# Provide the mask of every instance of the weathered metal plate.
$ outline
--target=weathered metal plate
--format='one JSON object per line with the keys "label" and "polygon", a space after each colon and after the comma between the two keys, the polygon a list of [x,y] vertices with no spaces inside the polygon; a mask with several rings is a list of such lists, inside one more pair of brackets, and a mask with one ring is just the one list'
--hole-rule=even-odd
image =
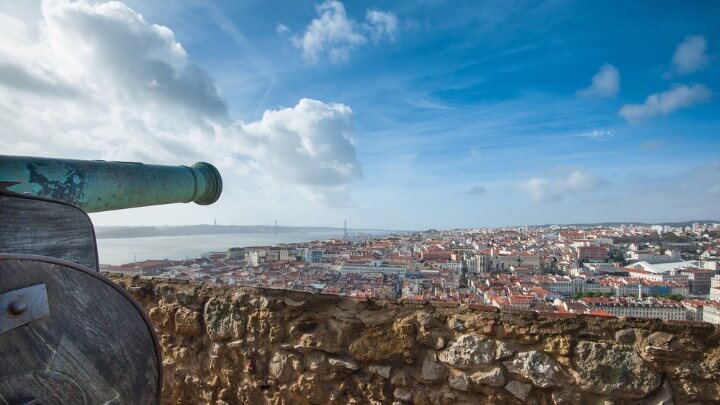
{"label": "weathered metal plate", "polygon": [[32,286],[0,294],[0,307],[3,311],[0,317],[0,334],[4,333],[15,328],[44,317],[50,314],[47,297],[47,292],[44,284]]}
{"label": "weathered metal plate", "polygon": [[145,404],[158,402],[162,380],[160,350],[152,326],[140,307],[125,291],[98,273],[66,261],[29,255],[0,255],[0,287],[11,290],[42,284],[46,286],[50,315],[0,334],[0,404],[32,399],[41,404]]}
{"label": "weathered metal plate", "polygon": [[68,260],[97,271],[98,267],[98,259],[96,243],[93,225],[88,215],[78,208],[69,204],[0,190],[0,253],[34,254]]}

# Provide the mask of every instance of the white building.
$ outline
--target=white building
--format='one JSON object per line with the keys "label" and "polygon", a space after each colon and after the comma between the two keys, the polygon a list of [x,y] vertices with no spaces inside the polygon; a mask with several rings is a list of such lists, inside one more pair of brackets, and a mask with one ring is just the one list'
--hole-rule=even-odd
{"label": "white building", "polygon": [[[665,281],[673,278],[671,277],[681,270],[686,269],[699,268],[701,264],[697,261],[678,261],[663,263],[650,263],[646,261],[641,261],[625,266],[625,270],[640,270],[651,274],[643,278],[652,279],[658,281]],[[651,278],[653,274],[657,275],[661,275],[665,277],[670,277],[662,280],[657,278]],[[643,277],[639,275],[633,275],[633,276]]]}
{"label": "white building", "polygon": [[686,320],[693,321],[703,321],[703,312],[704,302],[702,301],[699,302],[695,301],[684,301],[683,304],[686,310]]}
{"label": "white building", "polygon": [[657,254],[651,251],[628,251],[625,255],[626,259],[631,262],[645,262],[649,264],[656,264],[678,262],[682,261],[679,251],[668,251],[664,254]]}
{"label": "white building", "polygon": [[440,263],[440,268],[444,269],[448,269],[458,271],[462,270],[463,266],[461,262],[449,262],[445,263]]}
{"label": "white building", "polygon": [[701,264],[700,268],[712,270],[716,270],[715,271],[719,270],[717,258],[712,260],[703,260],[699,263]]}
{"label": "white building", "polygon": [[407,271],[406,267],[394,266],[390,266],[380,265],[376,263],[365,265],[348,265],[344,264],[339,266],[338,270],[343,276],[347,274],[356,273],[364,274],[365,273],[378,272],[386,275],[393,274],[397,274],[400,280],[404,279]]}
{"label": "white building", "polygon": [[572,279],[568,277],[560,277],[548,282],[543,282],[540,284],[542,288],[550,292],[568,297],[578,293],[585,292],[585,287],[586,280],[578,278]]}
{"label": "white building", "polygon": [[594,272],[607,272],[622,271],[622,269],[615,267],[614,263],[596,262],[586,262],[588,263],[583,263],[583,267]]}
{"label": "white building", "polygon": [[709,299],[715,301],[719,301],[720,303],[720,287],[715,287],[710,289]]}
{"label": "white building", "polygon": [[708,322],[714,324],[720,324],[720,303],[708,303],[703,310],[703,321]]}
{"label": "white building", "polygon": [[616,289],[612,286],[608,284],[603,284],[591,282],[584,285],[584,292],[591,293],[612,294],[616,294]]}
{"label": "white building", "polygon": [[590,308],[606,311],[612,315],[616,316],[646,318],[657,318],[665,320],[686,320],[686,311],[684,305],[672,303],[642,302],[622,302],[608,301],[600,302],[593,300],[583,300]]}
{"label": "white building", "polygon": [[611,238],[601,237],[597,237],[593,239],[592,240],[592,244],[596,246],[611,245],[613,245],[613,239]]}
{"label": "white building", "polygon": [[267,250],[263,249],[254,249],[246,252],[246,256],[245,257],[247,262],[252,266],[257,266],[261,263],[265,261]]}
{"label": "white building", "polygon": [[493,249],[489,258],[489,266],[492,271],[508,271],[511,266],[525,266],[533,268],[539,268],[541,264],[539,255],[531,253],[516,253],[505,251],[495,252]]}

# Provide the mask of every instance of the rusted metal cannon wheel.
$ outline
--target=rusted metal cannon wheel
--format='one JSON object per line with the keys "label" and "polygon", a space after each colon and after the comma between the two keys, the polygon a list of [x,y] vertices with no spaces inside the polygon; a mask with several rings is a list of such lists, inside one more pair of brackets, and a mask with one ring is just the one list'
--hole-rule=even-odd
{"label": "rusted metal cannon wheel", "polygon": [[19,404],[35,403],[42,404],[145,404],[159,402],[162,379],[160,351],[152,326],[140,308],[126,292],[98,273],[68,261],[40,256],[11,254],[0,254],[0,384],[0,403]]}

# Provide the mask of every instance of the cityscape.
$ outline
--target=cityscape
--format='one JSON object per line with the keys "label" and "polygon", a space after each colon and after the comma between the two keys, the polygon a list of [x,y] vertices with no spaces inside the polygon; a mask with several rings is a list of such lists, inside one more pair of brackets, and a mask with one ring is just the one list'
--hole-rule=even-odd
{"label": "cityscape", "polygon": [[496,311],[527,311],[564,316],[581,314],[720,323],[720,223],[694,223],[690,226],[674,227],[665,225],[571,226],[522,227],[483,229],[432,230],[368,238],[341,238],[315,242],[237,248],[231,248],[224,252],[209,252],[198,258],[179,261],[165,260],[149,260],[117,266],[103,265],[102,271],[150,277],[201,281],[229,285],[302,291],[338,295],[355,300],[395,300]]}
{"label": "cityscape", "polygon": [[397,405],[720,405],[720,1],[436,0],[157,1],[143,0],[0,0],[0,404]]}

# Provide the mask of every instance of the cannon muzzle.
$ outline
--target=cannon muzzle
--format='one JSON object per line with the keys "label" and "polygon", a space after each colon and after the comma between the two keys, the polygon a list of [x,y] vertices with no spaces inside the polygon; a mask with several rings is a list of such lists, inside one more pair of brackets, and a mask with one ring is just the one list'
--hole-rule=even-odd
{"label": "cannon muzzle", "polygon": [[222,181],[218,170],[212,165],[204,162],[196,163],[191,166],[167,166],[138,163],[94,160],[90,161],[0,155],[0,187],[12,192],[29,194],[73,204],[87,212],[95,212],[173,203],[184,203],[193,202],[203,205],[213,204],[220,197],[222,190]]}

